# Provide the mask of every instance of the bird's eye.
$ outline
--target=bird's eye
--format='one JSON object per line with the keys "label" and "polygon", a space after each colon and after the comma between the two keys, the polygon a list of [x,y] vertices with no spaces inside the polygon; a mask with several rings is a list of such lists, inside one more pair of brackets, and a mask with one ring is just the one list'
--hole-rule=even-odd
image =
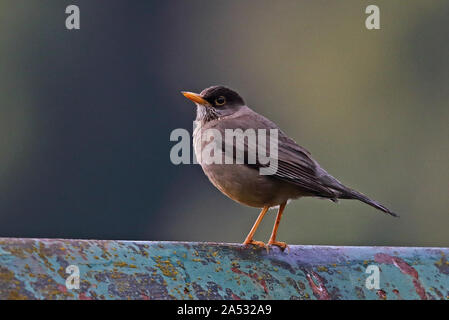
{"label": "bird's eye", "polygon": [[215,100],[215,104],[219,106],[221,106],[225,104],[226,102],[226,101],[225,97],[221,96],[219,97]]}

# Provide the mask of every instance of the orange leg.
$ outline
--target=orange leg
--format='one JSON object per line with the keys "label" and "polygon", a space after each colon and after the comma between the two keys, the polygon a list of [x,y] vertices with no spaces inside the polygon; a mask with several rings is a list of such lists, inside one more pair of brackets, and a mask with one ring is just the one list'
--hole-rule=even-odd
{"label": "orange leg", "polygon": [[279,247],[283,250],[285,250],[286,247],[287,249],[287,244],[284,242],[282,242],[276,241],[277,232],[283,212],[285,208],[287,203],[284,203],[280,205],[279,209],[270,239],[269,240],[268,245],[274,245]]}
{"label": "orange leg", "polygon": [[265,247],[265,243],[258,241],[253,240],[253,237],[256,231],[264,217],[267,212],[269,208],[267,206],[263,208],[258,217],[251,230],[247,236],[243,244],[244,245],[252,244],[257,245],[261,247]]}

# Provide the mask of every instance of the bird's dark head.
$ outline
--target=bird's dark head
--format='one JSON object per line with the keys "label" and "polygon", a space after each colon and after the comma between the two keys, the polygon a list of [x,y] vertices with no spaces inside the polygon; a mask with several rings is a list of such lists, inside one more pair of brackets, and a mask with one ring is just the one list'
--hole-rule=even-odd
{"label": "bird's dark head", "polygon": [[189,92],[182,92],[184,96],[196,103],[198,108],[197,113],[197,120],[206,122],[211,120],[230,115],[237,111],[246,104],[238,93],[224,86],[214,86],[203,90],[200,94]]}

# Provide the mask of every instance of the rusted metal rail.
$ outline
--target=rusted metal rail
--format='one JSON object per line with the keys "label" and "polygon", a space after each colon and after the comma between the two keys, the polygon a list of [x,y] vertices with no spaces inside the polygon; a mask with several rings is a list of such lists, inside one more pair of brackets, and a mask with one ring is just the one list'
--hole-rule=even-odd
{"label": "rusted metal rail", "polygon": [[291,246],[284,253],[275,247],[269,252],[259,248],[247,248],[236,244],[78,240],[19,239],[0,238],[0,299],[449,299],[449,248],[357,247],[301,246]]}

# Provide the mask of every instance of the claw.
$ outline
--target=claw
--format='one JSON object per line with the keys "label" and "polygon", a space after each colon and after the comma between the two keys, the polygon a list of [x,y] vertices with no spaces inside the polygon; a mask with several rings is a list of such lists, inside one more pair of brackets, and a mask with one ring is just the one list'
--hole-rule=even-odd
{"label": "claw", "polygon": [[268,246],[273,246],[273,245],[278,247],[283,251],[288,247],[287,243],[278,241],[269,241],[267,245],[267,249],[268,251]]}
{"label": "claw", "polygon": [[242,244],[245,245],[253,245],[263,248],[267,248],[267,246],[264,242],[260,241],[252,240],[248,240],[250,241],[246,241]]}

